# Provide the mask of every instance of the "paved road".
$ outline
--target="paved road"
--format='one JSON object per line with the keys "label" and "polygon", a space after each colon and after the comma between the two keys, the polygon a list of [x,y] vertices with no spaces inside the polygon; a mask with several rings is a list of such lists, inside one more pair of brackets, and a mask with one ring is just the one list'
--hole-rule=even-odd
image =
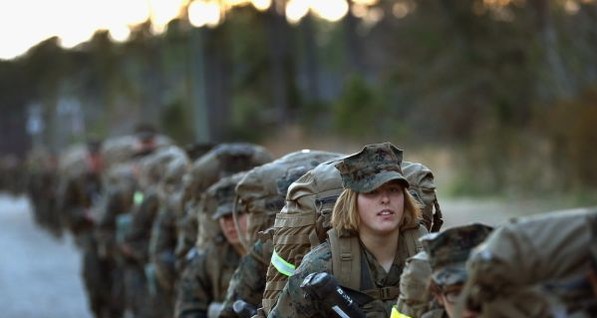
{"label": "paved road", "polygon": [[80,256],[69,236],[58,240],[34,225],[32,218],[28,201],[23,197],[15,198],[0,193],[0,318],[71,318],[90,318],[83,287],[79,277],[80,263]]}

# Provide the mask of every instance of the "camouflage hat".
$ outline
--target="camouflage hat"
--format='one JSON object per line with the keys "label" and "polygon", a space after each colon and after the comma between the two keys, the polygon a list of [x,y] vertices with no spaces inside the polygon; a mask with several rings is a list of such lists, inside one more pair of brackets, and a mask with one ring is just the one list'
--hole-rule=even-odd
{"label": "camouflage hat", "polygon": [[438,285],[451,285],[463,283],[467,280],[467,274],[465,264],[472,249],[483,242],[494,228],[480,223],[473,223],[473,224],[450,228],[442,232],[430,233],[420,238],[424,249],[427,252],[432,270],[432,278]]}
{"label": "camouflage hat", "polygon": [[236,195],[235,189],[238,183],[242,178],[245,174],[245,172],[241,172],[231,176],[223,178],[213,185],[207,190],[208,195],[213,196],[217,205],[216,212],[212,215],[213,220],[217,220],[222,217],[233,214],[234,202]]}
{"label": "camouflage hat", "polygon": [[388,142],[366,145],[360,152],[347,156],[335,166],[340,172],[344,188],[349,188],[357,192],[362,193],[370,192],[389,181],[396,180],[400,181],[404,186],[408,187],[409,183],[404,176],[400,166],[402,159],[402,150]]}

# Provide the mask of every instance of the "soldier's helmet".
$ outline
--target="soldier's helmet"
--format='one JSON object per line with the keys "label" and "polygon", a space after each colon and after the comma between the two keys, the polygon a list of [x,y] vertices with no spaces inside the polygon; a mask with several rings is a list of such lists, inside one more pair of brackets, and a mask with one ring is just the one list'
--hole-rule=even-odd
{"label": "soldier's helmet", "polygon": [[389,142],[383,143],[371,144],[367,145],[359,152],[346,157],[335,166],[340,172],[344,188],[349,188],[356,192],[361,193],[371,192],[385,183],[396,179],[406,187],[410,185],[404,176],[400,164],[402,163],[403,151]]}
{"label": "soldier's helmet", "polygon": [[436,284],[445,286],[465,283],[468,277],[465,264],[472,249],[483,242],[491,232],[493,228],[487,225],[479,223],[472,224],[450,228],[442,232],[431,233],[419,238],[427,255],[432,269],[432,273],[431,277]]}

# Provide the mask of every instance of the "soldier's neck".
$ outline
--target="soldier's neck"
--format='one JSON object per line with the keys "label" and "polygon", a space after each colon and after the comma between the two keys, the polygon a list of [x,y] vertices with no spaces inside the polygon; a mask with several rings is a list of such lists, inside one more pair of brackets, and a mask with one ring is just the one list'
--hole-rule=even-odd
{"label": "soldier's neck", "polygon": [[376,259],[380,265],[384,268],[386,272],[389,272],[397,252],[399,233],[398,229],[386,235],[373,235],[366,233],[359,232],[359,238],[365,247]]}

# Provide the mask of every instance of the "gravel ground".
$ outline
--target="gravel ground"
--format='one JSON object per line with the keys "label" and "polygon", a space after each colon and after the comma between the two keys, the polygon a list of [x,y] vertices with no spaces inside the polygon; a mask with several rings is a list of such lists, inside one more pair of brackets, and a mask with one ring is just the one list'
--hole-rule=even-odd
{"label": "gravel ground", "polygon": [[0,318],[26,318],[30,317],[65,318],[87,318],[92,316],[87,307],[87,303],[82,283],[79,277],[80,267],[80,257],[70,237],[63,237],[60,241],[36,226],[33,221],[28,200],[23,197],[14,198],[0,193]]}

